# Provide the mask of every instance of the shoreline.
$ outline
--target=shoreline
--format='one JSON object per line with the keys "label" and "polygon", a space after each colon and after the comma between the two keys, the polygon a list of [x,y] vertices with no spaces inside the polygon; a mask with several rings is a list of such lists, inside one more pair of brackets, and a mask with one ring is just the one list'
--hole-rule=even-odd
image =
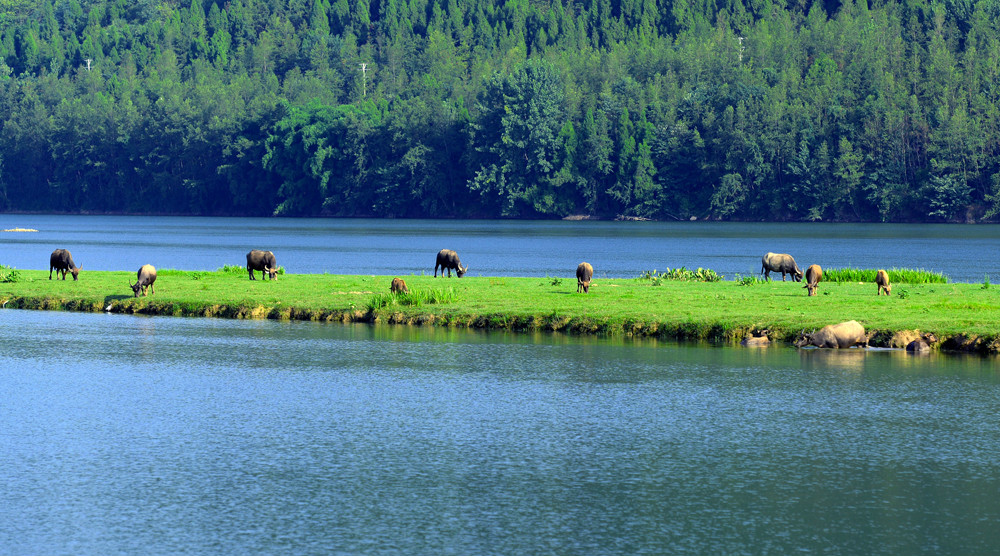
{"label": "shoreline", "polygon": [[1,308],[243,319],[263,319],[449,327],[520,332],[559,332],[584,335],[643,337],[736,346],[745,338],[765,333],[775,345],[789,345],[801,332],[852,319],[864,324],[872,347],[901,348],[925,332],[937,336],[933,349],[1000,355],[1000,288],[983,289],[979,284],[895,284],[894,297],[876,296],[875,284],[823,283],[817,297],[808,297],[799,283],[778,281],[743,287],[733,282],[697,282],[665,281],[661,284],[639,279],[595,279],[590,294],[576,293],[576,280],[555,278],[507,278],[493,277],[435,278],[420,275],[403,276],[413,295],[396,297],[389,294],[390,276],[338,275],[283,275],[276,281],[249,280],[246,273],[161,270],[152,296],[135,298],[125,284],[135,273],[112,271],[83,271],[78,282],[48,279],[46,271],[25,270],[20,282],[0,283]]}

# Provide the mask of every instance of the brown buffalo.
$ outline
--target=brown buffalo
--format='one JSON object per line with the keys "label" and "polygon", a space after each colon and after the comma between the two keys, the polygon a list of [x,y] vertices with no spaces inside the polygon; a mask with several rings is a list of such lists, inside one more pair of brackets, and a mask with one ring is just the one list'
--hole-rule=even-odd
{"label": "brown buffalo", "polygon": [[767,280],[771,272],[781,272],[783,281],[785,281],[785,275],[789,273],[794,281],[802,281],[803,273],[797,266],[792,256],[787,254],[779,254],[768,252],[762,258],[762,272]]}
{"label": "brown buffalo", "polygon": [[857,345],[867,346],[868,339],[863,326],[854,320],[837,324],[825,326],[817,332],[810,334],[801,333],[800,338],[793,344],[797,347],[814,346],[824,348],[847,348]]}
{"label": "brown buffalo", "polygon": [[889,297],[891,290],[891,286],[888,275],[886,271],[880,269],[877,273],[875,281],[878,287],[877,295],[881,295],[884,289],[885,294]]}
{"label": "brown buffalo", "polygon": [[68,272],[72,274],[74,281],[77,281],[79,273],[82,267],[77,267],[74,263],[70,252],[65,249],[55,249],[50,256],[50,274],[49,279],[52,280],[52,272],[54,268],[58,279],[60,271],[64,281]]}
{"label": "brown buffalo", "polygon": [[589,293],[589,287],[592,280],[593,272],[593,268],[591,264],[586,262],[581,262],[576,269],[576,275],[578,282],[577,292]]}
{"label": "brown buffalo", "polygon": [[818,285],[822,278],[822,270],[820,266],[812,263],[807,269],[805,273],[805,276],[807,284],[803,287],[807,289],[809,296],[815,296]]}
{"label": "brown buffalo", "polygon": [[392,280],[390,289],[391,293],[396,294],[400,293],[409,294],[408,289],[404,281],[400,278],[397,277]]}
{"label": "brown buffalo", "polygon": [[254,272],[258,270],[262,272],[262,281],[265,277],[265,271],[272,281],[276,279],[278,269],[274,254],[270,251],[252,250],[246,255],[247,263],[247,268],[250,280],[255,280]]}
{"label": "brown buffalo", "polygon": [[147,288],[150,294],[155,294],[155,290],[153,285],[157,276],[155,267],[145,263],[137,272],[137,282],[133,285],[130,281],[130,287],[132,288],[135,298],[139,296],[140,290],[144,296],[147,296]]}
{"label": "brown buffalo", "polygon": [[458,256],[455,251],[447,249],[442,249],[437,255],[434,270],[434,277],[437,276],[438,267],[441,267],[442,277],[447,269],[449,278],[451,275],[451,270],[455,269],[457,277],[461,278],[467,271],[468,267],[462,267]]}
{"label": "brown buffalo", "polygon": [[933,344],[938,341],[936,336],[932,333],[923,333],[920,338],[912,341],[905,346],[905,351],[909,352],[926,354],[930,352],[932,343]]}

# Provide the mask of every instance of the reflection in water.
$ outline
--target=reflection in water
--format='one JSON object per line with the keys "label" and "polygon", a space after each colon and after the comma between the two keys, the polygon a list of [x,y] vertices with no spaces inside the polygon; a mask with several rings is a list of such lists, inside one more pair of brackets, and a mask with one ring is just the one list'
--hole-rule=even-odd
{"label": "reflection in water", "polygon": [[992,553],[1000,543],[1000,533],[986,525],[1000,520],[999,428],[1000,384],[993,359],[947,356],[914,357],[899,350],[820,350],[719,348],[588,337],[473,332],[454,329],[82,314],[0,310],[0,420],[5,441],[0,457],[4,502],[0,509],[0,545],[11,554],[185,553],[536,554]]}

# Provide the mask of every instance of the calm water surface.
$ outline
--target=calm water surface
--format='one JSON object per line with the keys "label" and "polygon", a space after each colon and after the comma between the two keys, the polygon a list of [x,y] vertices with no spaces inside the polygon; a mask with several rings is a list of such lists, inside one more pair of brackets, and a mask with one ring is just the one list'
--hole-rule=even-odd
{"label": "calm water surface", "polygon": [[0,263],[24,269],[48,269],[48,255],[56,248],[68,248],[84,270],[133,270],[148,262],[162,269],[213,270],[226,264],[245,265],[245,253],[255,248],[274,250],[279,264],[292,273],[378,274],[432,274],[436,252],[443,248],[455,249],[474,276],[573,276],[578,262],[592,262],[597,277],[634,277],[647,270],[671,268],[710,268],[730,278],[760,272],[760,257],[767,251],[793,254],[802,269],[815,262],[826,268],[919,268],[947,274],[953,281],[981,282],[988,273],[994,283],[1000,280],[1000,258],[995,256],[1000,245],[1000,225],[792,224],[696,222],[591,222],[320,219],[18,215],[0,214],[0,229],[33,228],[37,233],[0,233]]}
{"label": "calm water surface", "polygon": [[749,350],[545,335],[506,335],[447,330],[1,310],[0,326],[0,552],[7,554],[457,554],[995,554],[1000,552],[1000,379],[993,358],[915,357],[896,351]]}

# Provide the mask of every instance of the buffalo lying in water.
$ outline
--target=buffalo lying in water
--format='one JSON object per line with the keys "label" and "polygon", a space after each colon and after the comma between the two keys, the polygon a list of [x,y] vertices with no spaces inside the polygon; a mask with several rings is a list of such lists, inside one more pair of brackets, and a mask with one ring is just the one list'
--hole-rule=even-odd
{"label": "buffalo lying in water", "polygon": [[55,249],[50,256],[50,274],[49,279],[52,280],[52,272],[54,268],[58,279],[60,271],[64,281],[68,272],[72,274],[74,281],[77,281],[79,273],[82,268],[75,265],[70,252],[65,249]]}
{"label": "buffalo lying in water", "polygon": [[390,288],[390,292],[394,294],[400,293],[409,294],[408,289],[405,283],[405,281],[397,277],[392,280]]}
{"label": "buffalo lying in water", "polygon": [[789,273],[794,281],[802,281],[803,273],[797,266],[792,256],[787,254],[779,254],[768,252],[762,258],[762,272],[767,280],[771,272],[781,272],[783,281],[785,281],[785,275]]}
{"label": "buffalo lying in water", "polygon": [[819,283],[822,278],[822,270],[819,265],[813,264],[808,267],[805,273],[805,276],[807,284],[803,287],[808,290],[808,296],[814,296]]}
{"label": "buffalo lying in water", "polygon": [[576,275],[578,282],[577,292],[588,293],[593,274],[593,268],[591,264],[586,262],[581,262],[576,269]]}
{"label": "buffalo lying in water", "polygon": [[451,270],[455,269],[457,277],[461,278],[467,271],[468,267],[462,267],[458,256],[455,251],[448,249],[442,249],[437,255],[434,270],[434,277],[437,277],[438,267],[441,267],[442,277],[447,269],[449,278],[451,275]]}
{"label": "buffalo lying in water", "polygon": [[254,272],[258,270],[262,272],[262,281],[265,277],[265,271],[272,281],[276,279],[278,269],[274,254],[270,251],[252,250],[247,255],[247,268],[250,280],[255,280]]}
{"label": "buffalo lying in water", "polygon": [[888,297],[891,291],[891,286],[887,272],[885,270],[879,269],[877,273],[875,281],[878,287],[877,295],[881,295],[883,290]]}
{"label": "buffalo lying in water", "polygon": [[155,290],[153,286],[157,276],[155,267],[145,263],[137,272],[137,281],[134,285],[130,281],[130,287],[132,288],[135,298],[139,296],[140,290],[144,296],[147,296],[147,288],[150,294],[155,294]]}
{"label": "buffalo lying in water", "polygon": [[817,332],[810,334],[802,333],[794,345],[798,347],[814,346],[824,348],[847,348],[857,345],[867,346],[868,339],[863,326],[856,321],[851,321],[825,326]]}

